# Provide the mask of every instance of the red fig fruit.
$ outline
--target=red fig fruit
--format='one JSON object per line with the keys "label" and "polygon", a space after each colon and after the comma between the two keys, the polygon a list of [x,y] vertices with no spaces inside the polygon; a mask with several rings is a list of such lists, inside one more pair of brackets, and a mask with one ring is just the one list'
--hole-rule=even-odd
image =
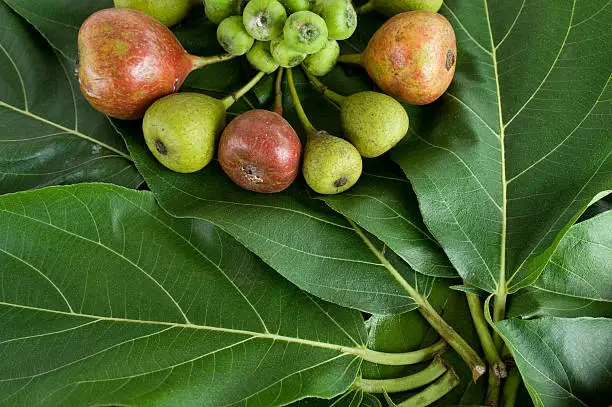
{"label": "red fig fruit", "polygon": [[112,8],[98,11],[90,16],[81,26],[78,36],[78,49],[79,53],[78,74],[80,88],[85,97],[94,108],[112,117],[123,119],[137,119],[143,117],[145,111],[154,101],[179,89],[187,76],[193,70],[217,62],[233,58],[229,55],[199,57],[188,54],[170,30],[156,19],[140,11],[122,8]]}
{"label": "red fig fruit", "polygon": [[360,55],[344,55],[339,58],[339,62],[359,63],[365,67],[369,75],[384,92],[398,100],[418,105],[423,105],[433,102],[444,93],[450,84],[454,75],[457,55],[455,34],[451,25],[444,16],[430,11],[420,10],[397,14],[382,25],[371,38],[364,52]]}

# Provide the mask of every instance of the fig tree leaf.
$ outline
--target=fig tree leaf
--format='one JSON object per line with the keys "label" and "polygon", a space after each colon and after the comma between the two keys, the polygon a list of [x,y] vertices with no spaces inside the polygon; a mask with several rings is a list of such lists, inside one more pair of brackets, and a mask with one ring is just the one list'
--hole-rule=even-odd
{"label": "fig tree leaf", "polygon": [[606,406],[612,398],[612,354],[609,350],[612,333],[612,320],[603,318],[579,318],[571,319],[547,317],[528,321],[513,319],[496,323],[514,357],[523,379],[536,407]]}
{"label": "fig tree leaf", "polygon": [[74,65],[61,58],[29,24],[10,9],[4,2],[0,2],[0,194],[50,185],[91,181],[104,181],[132,187],[138,186],[143,181],[133,165],[121,138],[113,128],[107,117],[91,108],[81,95],[74,74]]}
{"label": "fig tree leaf", "polygon": [[612,190],[612,140],[609,123],[612,112],[612,93],[609,49],[612,21],[612,4],[606,0],[479,1],[449,0],[440,10],[454,26],[458,44],[456,75],[447,92],[436,103],[411,110],[411,140],[397,147],[392,155],[405,172],[414,187],[426,225],[444,248],[452,263],[467,282],[489,292],[514,291],[535,281],[562,237],[594,198],[603,191]]}
{"label": "fig tree leaf", "polygon": [[0,196],[0,325],[0,406],[79,406],[102,405],[159,406],[278,406],[309,396],[330,398],[343,393],[355,379],[361,359],[350,351],[364,348],[365,329],[361,313],[317,300],[294,287],[220,229],[205,221],[174,218],[162,211],[149,191],[139,192],[105,184],[79,184]]}
{"label": "fig tree leaf", "polygon": [[530,290],[522,290],[511,298],[509,312],[511,316],[533,317],[547,315],[570,317],[579,316],[612,316],[612,211],[608,211],[573,226],[563,238],[554,254],[538,279]]}

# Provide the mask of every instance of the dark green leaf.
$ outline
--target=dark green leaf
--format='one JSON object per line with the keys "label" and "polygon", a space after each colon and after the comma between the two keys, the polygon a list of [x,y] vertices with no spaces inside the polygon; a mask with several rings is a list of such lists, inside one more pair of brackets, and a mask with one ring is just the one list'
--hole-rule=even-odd
{"label": "dark green leaf", "polygon": [[360,313],[319,301],[298,290],[226,234],[205,221],[174,219],[159,208],[150,192],[139,192],[102,184],[75,185],[0,196],[0,302],[0,404],[10,406],[56,405],[71,406],[107,405],[212,406],[230,405],[279,406],[307,396],[332,397],[345,391],[355,378],[361,359],[350,351],[364,346],[365,327]]}
{"label": "dark green leaf", "polygon": [[599,214],[607,211],[612,210],[612,194],[608,194],[608,195],[590,205],[586,210],[580,217],[579,222],[589,219]]}
{"label": "dark green leaf", "polygon": [[513,355],[528,390],[536,406],[556,407],[585,406],[607,406],[612,398],[612,354],[610,350],[610,338],[612,338],[612,320],[601,318],[586,318],[568,319],[547,317],[530,321],[518,320],[507,320],[496,323]]}
{"label": "dark green leaf", "polygon": [[514,291],[535,281],[563,235],[598,193],[612,189],[612,139],[609,128],[612,111],[612,89],[610,85],[609,28],[612,24],[612,4],[606,0],[477,1],[448,0],[442,9],[456,30],[458,51],[456,76],[448,91],[439,101],[426,107],[410,109],[412,139],[395,150],[393,156],[407,174],[416,192],[425,222],[463,278],[472,285],[493,293],[501,283]]}
{"label": "dark green leaf", "polygon": [[612,316],[612,211],[608,211],[573,226],[560,242],[559,246],[532,289],[521,291],[511,298],[509,315],[530,317],[548,315],[571,317],[576,316]]}
{"label": "dark green leaf", "polygon": [[93,110],[81,95],[74,74],[74,65],[59,56],[35,30],[9,8],[4,2],[0,2],[0,193],[4,193],[56,184],[74,183],[85,181],[105,181],[132,187],[139,185],[143,181],[131,162],[121,138],[114,130],[106,116]]}

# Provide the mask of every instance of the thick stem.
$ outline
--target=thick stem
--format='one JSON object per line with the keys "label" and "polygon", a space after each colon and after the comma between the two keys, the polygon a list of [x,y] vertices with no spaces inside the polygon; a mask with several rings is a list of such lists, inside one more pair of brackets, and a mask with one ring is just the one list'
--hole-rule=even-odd
{"label": "thick stem", "polygon": [[466,295],[471,315],[487,361],[491,370],[497,377],[504,378],[507,374],[505,365],[501,359],[500,355],[491,335],[488,324],[485,319],[483,311],[483,306],[478,295],[466,292]]}
{"label": "thick stem", "polygon": [[499,403],[499,399],[501,387],[501,378],[497,376],[494,372],[490,370],[488,376],[488,385],[486,397],[485,401],[485,405],[488,406],[497,407]]}
{"label": "thick stem", "polygon": [[307,134],[310,135],[316,133],[317,131],[309,120],[305,112],[301,103],[295,87],[292,70],[290,67],[287,71],[287,75],[290,93],[294,102],[297,113],[300,120]]}
{"label": "thick stem", "polygon": [[360,66],[362,63],[362,55],[360,54],[344,54],[339,56],[338,61],[338,62],[343,63],[359,64]]}
{"label": "thick stem", "polygon": [[310,73],[305,69],[303,69],[304,72],[309,79],[314,88],[319,92],[323,94],[328,98],[340,106],[346,97],[335,92],[331,90],[323,83],[316,77]]}
{"label": "thick stem", "polygon": [[360,14],[364,14],[375,10],[372,0],[368,1],[368,2],[357,8],[357,12]]}
{"label": "thick stem", "polygon": [[486,371],[486,367],[483,361],[470,345],[442,318],[428,301],[426,297],[422,295],[410,285],[385,257],[372,243],[355,223],[351,219],[347,218],[347,220],[370,249],[377,257],[384,266],[413,299],[418,306],[418,309],[423,316],[442,338],[446,340],[449,344],[471,368],[473,375],[474,382]]}
{"label": "thick stem", "polygon": [[[495,294],[493,310],[493,317],[495,322],[502,321],[505,317],[505,312],[507,296],[505,285],[505,280],[503,283],[500,281],[498,292]],[[496,331],[494,337],[494,342],[497,349],[501,352],[503,345],[503,340]]]}
{"label": "thick stem", "polygon": [[243,87],[224,98],[221,101],[225,107],[227,109],[232,106],[235,102],[251,90],[262,78],[266,74],[263,72],[259,72],[246,84]]}
{"label": "thick stem", "polygon": [[446,341],[441,340],[432,345],[415,351],[400,353],[390,353],[374,351],[369,349],[364,349],[364,351],[359,353],[363,360],[364,360],[378,364],[396,366],[408,365],[422,362],[430,359],[441,352],[446,348]]}
{"label": "thick stem", "polygon": [[426,368],[421,371],[411,375],[399,378],[378,380],[358,378],[353,385],[354,388],[370,393],[394,393],[406,391],[418,388],[426,385],[434,381],[447,371],[447,367],[439,356]]}
{"label": "thick stem", "polygon": [[192,62],[192,70],[194,70],[213,64],[230,60],[237,57],[236,55],[226,54],[219,55],[211,56],[204,57],[189,55]]}
{"label": "thick stem", "polygon": [[455,388],[459,383],[459,379],[452,369],[451,369],[435,382],[422,391],[399,404],[395,407],[423,407],[429,405],[443,397]]}
{"label": "thick stem", "polygon": [[514,367],[510,369],[507,379],[504,384],[502,396],[502,407],[514,407],[516,400],[518,391],[521,381],[521,377],[518,368]]}
{"label": "thick stem", "polygon": [[275,85],[275,93],[274,106],[273,111],[278,114],[282,116],[283,114],[282,90],[282,79],[284,71],[284,68],[280,67],[278,70]]}

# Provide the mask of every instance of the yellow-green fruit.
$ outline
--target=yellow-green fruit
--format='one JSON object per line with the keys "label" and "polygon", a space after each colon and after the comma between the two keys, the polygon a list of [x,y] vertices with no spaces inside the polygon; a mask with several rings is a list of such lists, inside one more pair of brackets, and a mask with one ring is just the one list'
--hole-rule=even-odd
{"label": "yellow-green fruit", "polygon": [[151,105],[145,114],[143,122],[143,131],[147,146],[161,164],[176,172],[189,173],[197,171],[205,167],[213,157],[216,137],[220,134],[226,122],[225,107],[221,101],[206,95],[195,93],[176,93],[160,99]]}
{"label": "yellow-green fruit", "polygon": [[240,15],[242,0],[203,0],[205,8],[205,12],[208,19],[215,24],[218,24],[226,18],[233,15]]}
{"label": "yellow-green fruit", "polygon": [[362,172],[362,160],[359,153],[352,144],[340,138],[330,135],[322,130],[309,136],[305,148],[302,169],[304,177],[308,185],[316,192],[322,194],[336,194],[348,190],[358,181]]}
{"label": "yellow-green fruit", "polygon": [[150,15],[162,23],[167,26],[172,26],[177,24],[187,16],[190,6],[190,0],[114,0],[115,7],[122,8],[128,8],[138,10]]}
{"label": "yellow-green fruit", "polygon": [[304,68],[310,73],[316,76],[323,76],[329,73],[336,65],[340,52],[340,48],[337,41],[329,38],[324,48],[317,52],[308,56],[303,63]]}
{"label": "yellow-green fruit", "polygon": [[392,16],[403,12],[419,10],[424,10],[436,12],[442,7],[443,0],[371,0],[359,10],[367,13],[370,9],[375,10],[387,16]]}
{"label": "yellow-green fruit", "polygon": [[271,73],[275,71],[279,68],[279,64],[275,60],[270,51],[270,42],[266,42],[256,41],[255,43],[247,53],[246,55],[247,59],[252,66],[259,71],[267,73]]}
{"label": "yellow-green fruit", "polygon": [[392,148],[406,135],[409,125],[409,119],[407,113],[400,103],[388,95],[376,92],[364,91],[346,97],[341,104],[341,121],[345,136],[357,149],[362,156],[370,158],[380,156]]}
{"label": "yellow-green fruit", "polygon": [[219,43],[225,51],[232,55],[243,55],[249,51],[254,43],[254,39],[248,33],[244,27],[242,16],[230,16],[223,20],[219,25],[217,29],[217,39]]}
{"label": "yellow-green fruit", "polygon": [[288,46],[286,42],[281,38],[274,39],[270,43],[270,52],[274,59],[281,67],[290,68],[294,67],[302,63],[307,56],[307,54],[297,51]]}

